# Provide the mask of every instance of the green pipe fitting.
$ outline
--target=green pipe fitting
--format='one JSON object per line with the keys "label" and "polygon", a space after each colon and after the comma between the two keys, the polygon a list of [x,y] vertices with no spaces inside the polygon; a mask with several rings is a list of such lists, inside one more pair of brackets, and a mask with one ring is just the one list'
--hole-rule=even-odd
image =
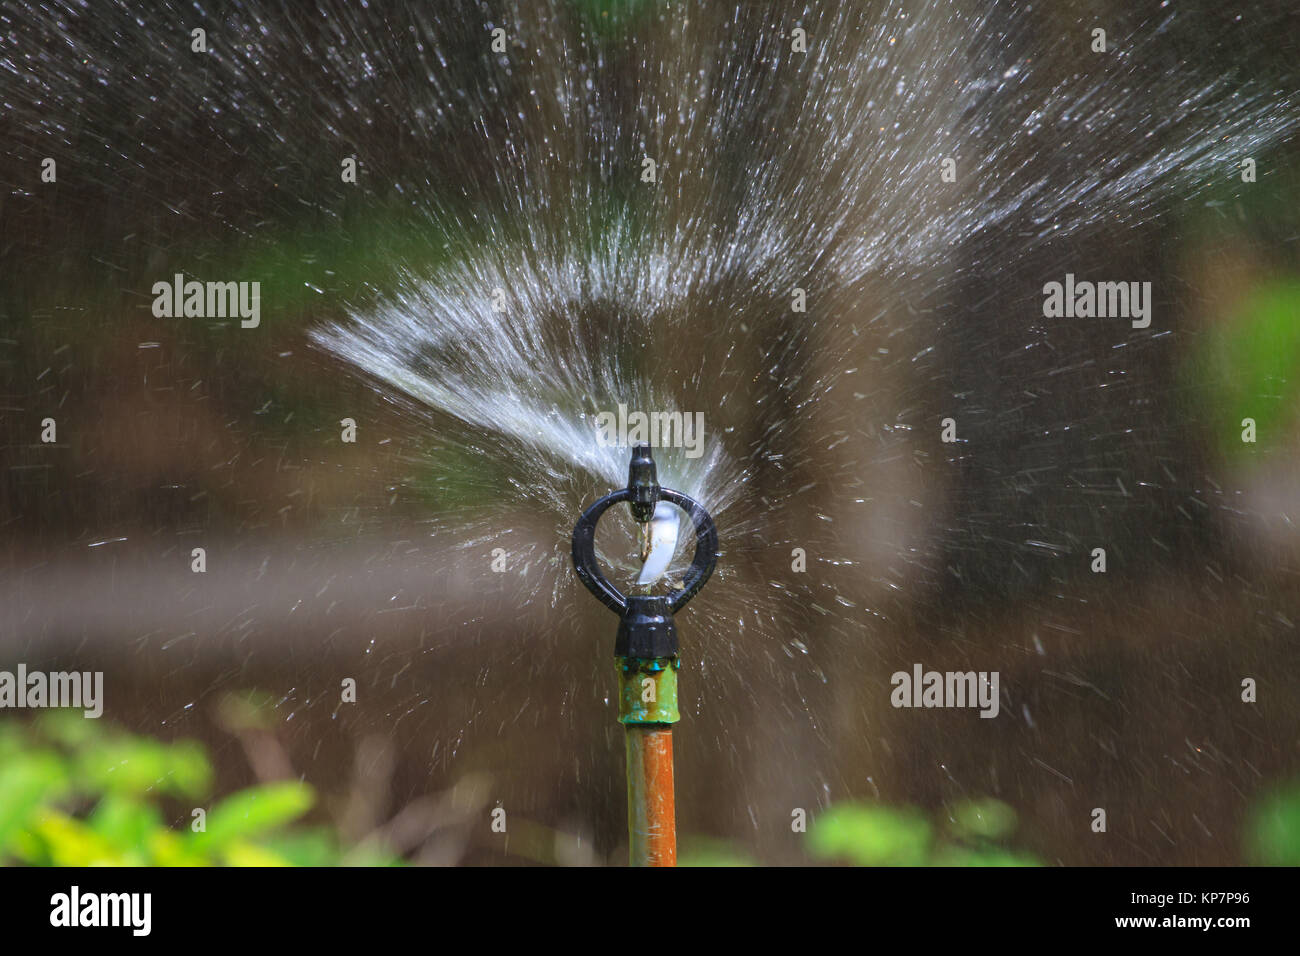
{"label": "green pipe fitting", "polygon": [[624,724],[672,724],[679,721],[677,685],[677,673],[681,662],[676,656],[655,658],[616,657],[616,662],[619,678],[619,721]]}

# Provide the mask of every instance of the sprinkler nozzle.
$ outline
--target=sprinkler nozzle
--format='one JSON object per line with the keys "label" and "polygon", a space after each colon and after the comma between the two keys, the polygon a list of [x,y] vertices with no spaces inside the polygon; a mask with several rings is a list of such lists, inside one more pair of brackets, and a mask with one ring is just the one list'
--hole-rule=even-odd
{"label": "sprinkler nozzle", "polygon": [[657,467],[653,459],[650,444],[637,444],[633,449],[629,469],[628,489],[629,495],[629,506],[635,520],[644,525],[652,519],[661,491],[657,478]]}
{"label": "sprinkler nozzle", "polygon": [[[676,657],[677,635],[672,616],[701,589],[712,573],[718,557],[718,536],[712,518],[698,502],[681,492],[659,487],[655,465],[648,445],[640,444],[633,449],[627,487],[604,496],[586,509],[575,526],[572,542],[572,557],[578,577],[592,593],[621,618],[615,656],[643,659]],[[615,503],[627,502],[639,522],[648,526],[661,500],[683,510],[696,531],[696,546],[693,559],[683,578],[681,587],[664,596],[624,595],[602,574],[596,562],[595,545],[596,526],[604,512]]]}

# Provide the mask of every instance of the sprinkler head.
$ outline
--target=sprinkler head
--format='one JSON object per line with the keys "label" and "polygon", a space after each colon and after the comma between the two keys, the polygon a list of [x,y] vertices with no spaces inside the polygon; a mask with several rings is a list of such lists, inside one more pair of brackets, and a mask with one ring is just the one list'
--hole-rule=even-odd
{"label": "sprinkler head", "polygon": [[630,494],[629,504],[633,517],[638,523],[645,524],[652,519],[661,491],[657,478],[657,467],[652,457],[650,444],[637,444],[633,448],[629,469],[628,490]]}
{"label": "sprinkler head", "polygon": [[[632,451],[628,487],[604,496],[586,509],[576,524],[572,541],[572,557],[578,577],[593,594],[621,618],[615,651],[617,657],[647,659],[676,657],[677,653],[677,632],[672,616],[699,591],[712,573],[718,557],[718,537],[712,518],[698,502],[684,494],[658,485],[655,465],[648,445],[638,445]],[[597,566],[594,541],[598,520],[611,505],[627,501],[635,517],[642,524],[648,524],[666,502],[686,512],[696,531],[695,555],[680,588],[662,596],[641,595],[627,596],[612,585]],[[664,557],[656,547],[656,560]]]}

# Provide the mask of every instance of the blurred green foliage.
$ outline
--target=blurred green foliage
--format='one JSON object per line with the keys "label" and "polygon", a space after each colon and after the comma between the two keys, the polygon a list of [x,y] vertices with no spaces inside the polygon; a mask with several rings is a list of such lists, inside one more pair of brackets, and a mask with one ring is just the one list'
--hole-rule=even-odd
{"label": "blurred green foliage", "polygon": [[678,865],[684,867],[751,867],[757,865],[756,861],[730,842],[726,841],[695,836],[686,839],[678,860]]}
{"label": "blurred green foliage", "polygon": [[1260,802],[1253,811],[1247,823],[1246,849],[1248,862],[1269,865],[1300,866],[1300,780],[1275,792]]}
{"label": "blurred green foliage", "polygon": [[1011,836],[1017,825],[1015,810],[1000,801],[989,798],[961,803],[951,810],[945,826],[935,826],[920,811],[910,808],[895,808],[848,802],[832,807],[816,819],[809,832],[812,854],[818,858],[867,866],[1039,866],[1035,858],[1006,849],[1000,844]]}
{"label": "blurred green foliage", "polygon": [[586,19],[598,36],[615,36],[621,31],[626,28],[627,24],[642,14],[670,7],[668,0],[572,0],[573,7]]}
{"label": "blurred green foliage", "polygon": [[[262,301],[276,303],[276,307],[262,312],[262,321],[269,326],[300,329],[311,323],[323,309],[337,309],[345,303],[355,306],[374,301],[382,291],[393,288],[400,273],[431,274],[447,261],[453,241],[432,221],[413,222],[403,211],[387,204],[348,215],[346,231],[333,222],[307,222],[294,229],[259,236],[256,242],[231,248],[215,246],[195,254],[203,261],[203,273],[187,277],[201,280],[214,275],[246,275],[260,280]],[[231,340],[219,324],[199,322],[195,327],[228,347],[246,344]],[[473,244],[471,235],[457,236],[457,245]]]}
{"label": "blurred green foliage", "polygon": [[1300,413],[1300,283],[1291,280],[1262,285],[1252,290],[1238,311],[1219,324],[1207,335],[1190,363],[1193,381],[1206,383],[1215,397],[1215,406],[1229,417],[1216,431],[1220,450],[1231,457],[1250,453],[1256,446],[1241,441],[1242,419],[1254,418],[1260,440],[1293,427]]}
{"label": "blurred green foliage", "polygon": [[[65,866],[331,865],[345,862],[392,863],[379,855],[356,861],[346,856],[329,828],[292,826],[312,808],[316,797],[309,785],[296,781],[277,781],[244,789],[206,806],[202,801],[211,794],[213,770],[201,746],[191,741],[164,743],[125,732],[69,712],[51,712],[32,722],[8,721],[0,725],[0,863]],[[204,808],[205,818],[200,826],[194,810]]]}
{"label": "blurred green foliage", "polygon": [[[209,802],[214,774],[203,748],[191,741],[164,743],[59,710],[29,722],[11,720],[0,723],[0,864],[71,866],[274,866],[391,865],[401,861],[380,848],[345,849],[332,828],[302,823],[317,801],[309,785],[289,780],[260,784]],[[845,801],[817,816],[809,831],[809,853],[815,860],[864,866],[1038,866],[1039,859],[1008,846],[1018,826],[1016,810],[998,799],[986,798],[956,803],[934,820],[918,809]],[[1300,866],[1300,784],[1299,780],[1265,797],[1253,808],[1245,828],[1245,860],[1253,864]],[[681,866],[753,866],[758,862],[743,849],[723,839],[687,838]],[[556,832],[535,826],[538,851],[523,856],[553,865]],[[250,721],[260,713],[254,705],[232,696],[223,707],[247,709]],[[194,829],[196,807],[206,810],[202,828]]]}

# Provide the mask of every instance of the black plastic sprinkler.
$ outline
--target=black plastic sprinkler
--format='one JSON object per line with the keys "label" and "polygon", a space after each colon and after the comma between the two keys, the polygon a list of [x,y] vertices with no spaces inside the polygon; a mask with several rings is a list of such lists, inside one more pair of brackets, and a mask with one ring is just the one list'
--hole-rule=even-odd
{"label": "black plastic sprinkler", "polygon": [[[678,638],[673,616],[702,588],[712,573],[719,555],[715,523],[703,506],[685,494],[660,487],[649,444],[633,447],[627,487],[602,497],[585,510],[576,525],[571,545],[576,572],[589,591],[621,617],[615,645],[619,681],[619,719],[626,727],[630,858],[632,865],[673,866],[676,862],[676,844],[671,727],[680,717],[677,704]],[[660,501],[667,501],[688,514],[697,535],[694,557],[680,588],[666,595],[624,595],[605,578],[596,563],[595,536],[598,520],[611,505],[627,500],[634,520],[647,529]],[[642,560],[647,558],[648,546],[643,543]]]}

